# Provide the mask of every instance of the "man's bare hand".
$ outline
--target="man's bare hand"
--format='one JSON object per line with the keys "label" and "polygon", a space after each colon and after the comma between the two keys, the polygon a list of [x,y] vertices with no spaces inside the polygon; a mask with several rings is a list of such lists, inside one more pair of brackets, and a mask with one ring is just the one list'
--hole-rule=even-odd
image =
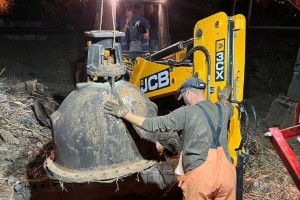
{"label": "man's bare hand", "polygon": [[125,25],[127,26],[130,21],[129,17],[128,19],[127,17],[126,20]]}
{"label": "man's bare hand", "polygon": [[149,39],[149,33],[147,32],[143,34],[144,38],[145,39]]}

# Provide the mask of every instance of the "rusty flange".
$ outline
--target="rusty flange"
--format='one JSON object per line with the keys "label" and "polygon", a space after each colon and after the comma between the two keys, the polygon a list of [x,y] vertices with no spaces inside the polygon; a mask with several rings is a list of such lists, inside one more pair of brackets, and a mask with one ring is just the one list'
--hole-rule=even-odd
{"label": "rusty flange", "polygon": [[134,163],[125,163],[120,166],[111,166],[106,168],[100,169],[98,171],[92,170],[94,171],[86,171],[82,172],[78,170],[72,170],[64,168],[53,162],[52,158],[47,158],[44,164],[44,168],[46,171],[48,176],[51,176],[55,178],[64,182],[70,183],[74,182],[78,183],[93,182],[105,182],[109,183],[115,181],[116,179],[128,176],[134,173],[141,172],[146,169],[150,168],[152,166],[157,163],[157,161],[149,160],[141,160]]}

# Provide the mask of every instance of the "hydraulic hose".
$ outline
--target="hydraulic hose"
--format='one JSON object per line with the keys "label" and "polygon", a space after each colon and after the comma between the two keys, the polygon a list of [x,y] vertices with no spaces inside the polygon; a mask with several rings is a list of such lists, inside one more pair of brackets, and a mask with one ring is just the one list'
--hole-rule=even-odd
{"label": "hydraulic hose", "polygon": [[192,48],[181,61],[177,62],[173,60],[159,61],[154,61],[157,63],[164,64],[172,66],[180,66],[189,65],[190,61],[188,59],[192,56],[194,52],[198,51],[202,51],[204,54],[205,55],[208,69],[207,82],[207,94],[208,100],[210,99],[211,89],[210,85],[211,85],[211,64],[211,58],[209,52],[206,47],[202,46],[196,46]]}
{"label": "hydraulic hose", "polygon": [[246,148],[250,148],[251,144],[252,144],[253,138],[255,134],[257,127],[257,115],[254,107],[249,101],[245,100],[243,101],[244,105],[245,103],[249,105],[253,114],[254,120],[253,130],[252,131],[249,137],[249,138]]}
{"label": "hydraulic hose", "polygon": [[191,39],[184,41],[180,41],[172,45],[154,53],[150,55],[150,60],[153,61],[158,61],[163,58],[176,53],[180,51],[181,51],[189,46],[193,42],[193,38],[189,38]]}
{"label": "hydraulic hose", "polygon": [[[243,184],[244,166],[248,159],[249,155],[250,147],[252,143],[253,138],[256,131],[257,123],[257,119],[256,112],[253,105],[248,101],[245,100],[241,102],[235,100],[231,103],[236,103],[238,106],[240,114],[239,120],[241,121],[242,113],[241,115],[242,111],[245,115],[245,129],[246,130],[242,131],[242,125],[241,128],[240,126],[241,130],[242,139],[239,146],[236,150],[237,154],[237,164],[236,168],[237,178],[237,188],[236,199],[238,200],[242,200],[243,198]],[[251,114],[253,117],[253,123],[252,130],[250,130],[250,124],[251,118],[250,120]],[[244,154],[243,149],[244,147],[245,152]],[[248,108],[249,108],[250,106],[250,112]]]}
{"label": "hydraulic hose", "polygon": [[[257,126],[257,115],[254,107],[249,101],[245,100],[244,100],[241,102],[235,100],[231,102],[234,103],[238,104],[240,114],[242,111],[245,115],[245,129],[243,132],[241,129],[242,139],[242,140],[239,146],[236,150],[242,150],[243,147],[247,153],[242,153],[244,154],[243,159],[243,163],[246,163],[248,158],[250,149],[254,136],[256,132]],[[250,121],[252,125],[250,131]],[[250,119],[251,117],[252,115],[252,119]]]}
{"label": "hydraulic hose", "polygon": [[247,132],[248,134],[250,124],[249,123],[249,115],[246,108],[245,107],[243,103],[236,100],[233,100],[230,102],[235,103],[238,105],[239,113],[239,121],[241,121],[242,115],[241,113],[244,113],[245,115],[245,129],[243,132],[242,127],[241,125],[241,130],[242,140],[238,148],[236,149],[241,150],[245,144],[247,136]]}

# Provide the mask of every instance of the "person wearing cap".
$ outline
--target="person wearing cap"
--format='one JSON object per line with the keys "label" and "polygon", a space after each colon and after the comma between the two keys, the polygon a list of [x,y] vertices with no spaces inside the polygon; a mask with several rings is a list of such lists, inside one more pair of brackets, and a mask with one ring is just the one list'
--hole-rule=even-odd
{"label": "person wearing cap", "polygon": [[129,112],[129,110],[125,105],[116,103],[110,101],[106,103],[104,107],[105,113],[113,115],[124,119],[142,128],[147,131],[156,132],[181,131],[182,137],[182,152],[179,160],[179,164],[175,171],[178,176],[179,186],[182,190],[184,199],[192,200],[197,199],[226,199],[230,200],[236,198],[236,172],[231,160],[228,150],[228,140],[227,138],[228,122],[233,113],[233,106],[227,101],[232,91],[231,86],[227,85],[221,92],[219,87],[218,92],[219,102],[213,103],[205,98],[204,91],[207,85],[200,79],[195,77],[191,77],[184,82],[179,90],[179,101],[182,97],[186,105],[175,110],[167,115],[148,118],[137,116]]}

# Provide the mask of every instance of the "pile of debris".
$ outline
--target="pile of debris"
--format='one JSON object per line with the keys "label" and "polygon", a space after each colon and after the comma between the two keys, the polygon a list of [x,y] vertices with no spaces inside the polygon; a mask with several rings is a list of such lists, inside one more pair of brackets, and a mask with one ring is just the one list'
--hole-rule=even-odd
{"label": "pile of debris", "polygon": [[[260,136],[267,131],[263,128],[257,130],[257,135],[254,140],[249,161],[245,167],[244,182],[244,199],[247,200],[263,199],[268,200],[300,200],[300,193],[287,170],[274,149],[266,139]],[[299,146],[296,150],[300,150]]]}
{"label": "pile of debris", "polygon": [[51,102],[52,105],[58,106],[53,99],[46,94],[46,88],[35,80],[28,81],[24,83],[12,84],[10,80],[1,80],[0,83],[0,200],[12,199],[16,199],[14,193],[18,192],[18,190],[24,190],[24,187],[31,181],[35,181],[43,179],[47,179],[43,167],[44,160],[48,157],[52,147],[51,129],[40,122],[37,117],[34,108],[44,102]]}
{"label": "pile of debris", "polygon": [[[44,161],[50,154],[53,147],[49,117],[53,111],[57,109],[58,105],[48,93],[46,88],[35,80],[27,81],[23,83],[14,84],[9,81],[0,80],[0,200],[25,199],[30,199],[31,192],[32,188],[30,188],[34,183],[45,182],[49,180],[45,173],[43,166]],[[250,159],[245,167],[244,184],[244,199],[248,200],[257,199],[271,199],[275,200],[284,199],[300,199],[300,194],[287,171],[274,150],[266,146],[267,140],[262,142],[263,138],[259,137],[267,130],[259,130],[251,152]]]}

